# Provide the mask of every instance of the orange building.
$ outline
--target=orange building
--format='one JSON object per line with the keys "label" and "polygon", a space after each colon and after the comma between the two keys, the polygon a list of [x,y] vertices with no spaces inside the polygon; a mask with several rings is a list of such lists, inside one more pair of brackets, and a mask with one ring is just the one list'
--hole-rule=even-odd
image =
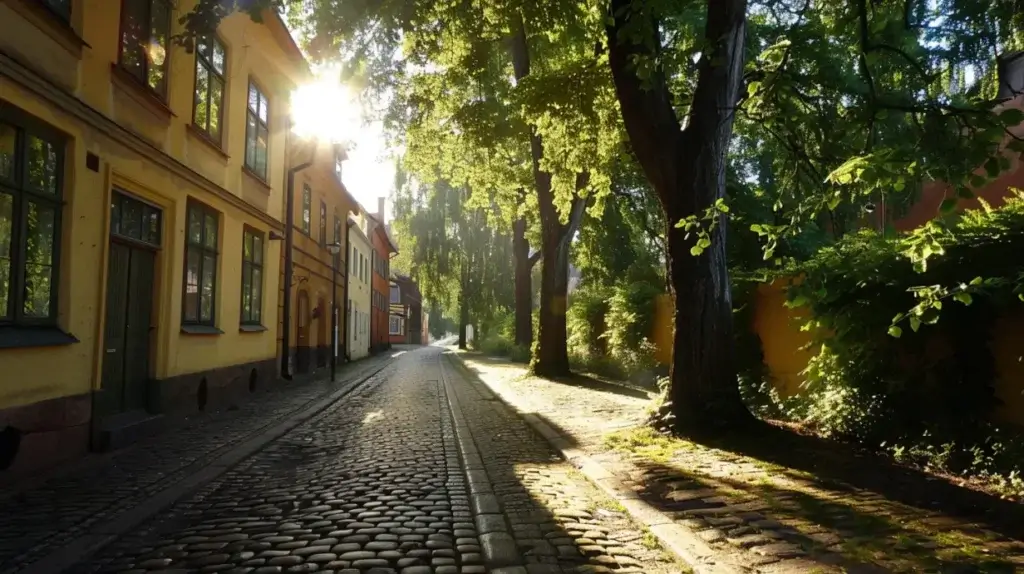
{"label": "orange building", "polygon": [[389,331],[390,305],[390,258],[398,251],[390,237],[384,224],[385,204],[385,198],[378,198],[378,213],[370,216],[372,229],[370,238],[373,247],[372,260],[371,301],[371,318],[370,343],[372,352],[378,352],[390,348]]}

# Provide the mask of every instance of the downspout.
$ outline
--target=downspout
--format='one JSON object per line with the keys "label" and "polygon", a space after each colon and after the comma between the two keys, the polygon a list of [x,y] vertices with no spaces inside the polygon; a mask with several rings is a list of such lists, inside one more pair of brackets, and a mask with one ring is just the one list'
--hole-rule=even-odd
{"label": "downspout", "polygon": [[344,318],[345,350],[345,356],[346,362],[351,362],[350,341],[349,336],[349,327],[352,311],[349,304],[349,284],[351,280],[351,262],[349,259],[351,252],[351,245],[350,241],[351,233],[351,229],[354,223],[348,218],[346,213],[346,229],[345,246],[346,252],[345,261],[345,281],[343,289],[343,307],[345,310]]}
{"label": "downspout", "polygon": [[289,168],[287,172],[286,195],[284,277],[282,351],[281,375],[286,380],[292,380],[290,369],[290,341],[291,311],[291,292],[293,277],[293,233],[294,207],[294,180],[297,173],[312,165],[313,161],[308,161],[293,167]]}

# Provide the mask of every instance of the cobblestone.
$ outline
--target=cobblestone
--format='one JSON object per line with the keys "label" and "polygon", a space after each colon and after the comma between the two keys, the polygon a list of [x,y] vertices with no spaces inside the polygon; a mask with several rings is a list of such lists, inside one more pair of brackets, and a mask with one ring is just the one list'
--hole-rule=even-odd
{"label": "cobblestone", "polygon": [[49,554],[86,533],[96,524],[112,519],[177,482],[251,436],[276,424],[347,384],[360,380],[390,360],[383,356],[346,365],[339,372],[339,382],[333,384],[323,378],[300,383],[277,383],[224,410],[169,420],[165,431],[134,446],[104,457],[89,459],[21,488],[5,489],[11,494],[0,494],[0,571],[12,570]]}
{"label": "cobblestone", "polygon": [[[636,425],[645,417],[649,400],[636,390],[598,383],[564,384],[527,376],[521,366],[477,355],[464,355],[468,367],[484,381],[486,387],[522,412],[535,413],[614,474],[617,481],[669,515],[713,547],[723,563],[741,565],[745,571],[778,573],[819,572],[1024,572],[1024,540],[999,531],[978,512],[975,521],[941,513],[941,500],[932,500],[931,507],[906,504],[875,491],[817,477],[750,457],[687,442],[664,439],[640,442],[632,455],[610,450],[604,440],[611,433]],[[580,536],[590,542],[592,532],[581,532]]]}

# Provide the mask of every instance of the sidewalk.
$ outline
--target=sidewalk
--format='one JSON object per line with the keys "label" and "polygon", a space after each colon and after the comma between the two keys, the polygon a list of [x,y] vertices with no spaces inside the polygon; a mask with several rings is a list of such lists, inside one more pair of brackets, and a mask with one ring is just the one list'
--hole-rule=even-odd
{"label": "sidewalk", "polygon": [[612,474],[617,483],[669,517],[693,539],[710,548],[719,567],[742,572],[936,572],[951,573],[1024,571],[1024,508],[871,457],[858,456],[812,439],[795,437],[786,443],[704,444],[664,437],[637,426],[646,416],[649,399],[636,390],[581,377],[560,383],[528,376],[524,366],[472,353],[461,353],[465,366],[506,402],[524,414],[535,415]]}
{"label": "sidewalk", "polygon": [[164,431],[126,448],[101,455],[92,455],[36,479],[32,485],[21,484],[0,494],[0,572],[15,571],[61,549],[88,534],[92,526],[116,519],[207,466],[220,455],[346,386],[352,385],[389,364],[392,352],[346,365],[339,370],[336,384],[324,378],[295,383],[279,383],[227,410],[174,419]]}

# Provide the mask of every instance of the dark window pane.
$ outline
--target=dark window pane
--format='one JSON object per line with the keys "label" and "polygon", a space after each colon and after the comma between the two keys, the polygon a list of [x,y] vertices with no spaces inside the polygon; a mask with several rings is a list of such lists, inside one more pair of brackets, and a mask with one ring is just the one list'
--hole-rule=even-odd
{"label": "dark window pane", "polygon": [[28,147],[27,170],[28,184],[31,188],[51,194],[57,194],[57,151],[54,145],[34,136],[28,135]]}
{"label": "dark window pane", "polygon": [[196,49],[197,59],[202,58],[209,59],[212,46],[209,38],[205,36],[197,36],[196,41]]}
{"label": "dark window pane", "polygon": [[245,162],[246,166],[255,171],[256,159],[256,139],[257,135],[256,124],[256,117],[251,113],[247,113],[246,135]]}
{"label": "dark window pane", "polygon": [[269,138],[267,128],[260,124],[257,129],[255,168],[256,173],[265,178],[267,175],[267,160],[268,140]]}
{"label": "dark window pane", "polygon": [[243,263],[242,270],[242,321],[245,322],[251,321],[252,317],[252,288],[251,265],[248,263]]}
{"label": "dark window pane", "polygon": [[204,243],[205,247],[215,250],[217,248],[218,220],[215,215],[207,213],[205,216]]}
{"label": "dark window pane", "polygon": [[255,85],[250,83],[249,87],[248,100],[248,108],[252,111],[254,115],[258,113],[259,99],[259,94]]}
{"label": "dark window pane", "polygon": [[27,213],[25,277],[23,312],[26,316],[40,318],[51,317],[51,279],[53,260],[53,252],[56,227],[56,211],[52,208],[29,202]]}
{"label": "dark window pane", "polygon": [[13,196],[0,192],[0,317],[6,317],[10,315],[9,300],[12,276],[11,271],[11,256],[13,221]]}
{"label": "dark window pane", "polygon": [[201,245],[202,243],[202,231],[203,227],[202,212],[198,210],[198,208],[189,206],[188,211],[188,243],[192,244]]}
{"label": "dark window pane", "polygon": [[210,116],[208,103],[210,95],[210,84],[209,73],[201,61],[197,58],[194,101],[194,124],[201,129],[209,131],[209,120]]}
{"label": "dark window pane", "polygon": [[223,83],[221,79],[211,77],[210,82],[209,117],[209,125],[208,132],[216,141],[220,142],[220,129],[222,113],[223,89]]}
{"label": "dark window pane", "polygon": [[156,245],[160,245],[160,211],[155,209],[151,209],[148,215],[148,221],[143,223],[148,227],[147,237],[146,240],[151,243]]}
{"label": "dark window pane", "polygon": [[255,267],[252,270],[252,276],[251,280],[252,288],[252,319],[255,323],[261,320],[262,286],[262,272],[261,268]]}
{"label": "dark window pane", "polygon": [[208,254],[203,254],[200,296],[200,321],[213,321],[214,286],[216,267],[216,260],[215,256]]}
{"label": "dark window pane", "polygon": [[212,42],[213,46],[212,62],[214,69],[218,74],[222,75],[224,74],[225,58],[225,52],[223,46],[214,38]]}
{"label": "dark window pane", "polygon": [[16,179],[16,160],[17,132],[16,128],[7,124],[0,123],[0,178],[8,180],[12,180]]}
{"label": "dark window pane", "polygon": [[199,293],[200,263],[200,254],[198,250],[194,248],[188,248],[187,253],[186,272],[185,281],[184,320],[194,322],[199,320]]}
{"label": "dark window pane", "polygon": [[148,2],[144,0],[125,0],[122,4],[122,32],[120,54],[120,63],[121,67],[140,81],[144,81],[146,76],[146,48],[149,37]]}
{"label": "dark window pane", "polygon": [[264,123],[268,123],[268,109],[269,105],[267,100],[265,96],[261,93],[259,93],[259,116],[260,120]]}
{"label": "dark window pane", "polygon": [[255,235],[253,238],[253,258],[254,262],[258,264],[262,264],[263,260],[263,241],[261,236]]}
{"label": "dark window pane", "polygon": [[141,204],[135,201],[122,201],[121,229],[120,234],[127,237],[141,240],[142,236],[142,221]]}
{"label": "dark window pane", "polygon": [[166,94],[166,78],[168,41],[170,26],[170,7],[161,0],[152,0],[150,30],[148,52],[148,85],[161,95]]}
{"label": "dark window pane", "polygon": [[56,14],[66,20],[70,19],[71,9],[71,0],[44,0],[44,3]]}

